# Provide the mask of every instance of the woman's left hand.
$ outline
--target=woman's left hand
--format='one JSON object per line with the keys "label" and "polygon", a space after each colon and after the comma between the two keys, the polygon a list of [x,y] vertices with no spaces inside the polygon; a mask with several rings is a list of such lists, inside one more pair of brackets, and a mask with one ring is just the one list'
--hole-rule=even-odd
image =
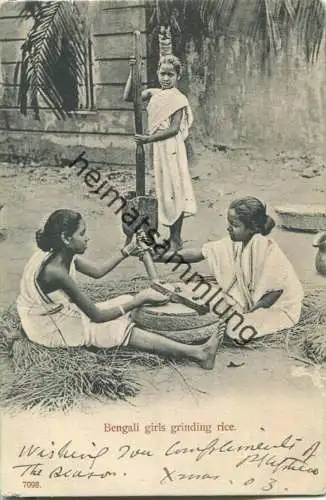
{"label": "woman's left hand", "polygon": [[122,252],[125,256],[137,256],[137,257],[141,254],[142,250],[135,236],[136,235],[134,235],[130,243],[123,247]]}
{"label": "woman's left hand", "polygon": [[134,138],[137,144],[144,144],[148,142],[149,136],[150,135],[140,134],[135,134]]}
{"label": "woman's left hand", "polygon": [[247,312],[250,313],[251,313],[255,311],[261,307],[264,307],[258,303],[254,305],[250,308],[249,308]]}

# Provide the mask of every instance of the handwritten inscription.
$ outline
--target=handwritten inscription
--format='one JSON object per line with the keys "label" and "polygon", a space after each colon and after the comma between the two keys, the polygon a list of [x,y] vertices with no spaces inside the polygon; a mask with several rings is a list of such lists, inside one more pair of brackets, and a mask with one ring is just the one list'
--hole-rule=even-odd
{"label": "handwritten inscription", "polygon": [[74,460],[83,461],[85,460],[90,462],[90,468],[93,467],[97,459],[108,453],[109,449],[107,446],[102,447],[99,449],[95,442],[90,442],[93,449],[92,451],[76,451],[73,446],[72,440],[69,440],[57,449],[55,442],[51,441],[49,448],[43,448],[33,444],[23,446],[18,455],[19,458],[24,457],[30,457],[30,456],[42,458],[46,458],[50,460],[56,458]]}
{"label": "handwritten inscription", "polygon": [[[227,482],[231,485],[236,484],[237,471],[248,472],[248,477],[238,486],[263,491],[270,491],[285,474],[305,474],[312,478],[319,475],[318,462],[321,445],[320,441],[308,443],[301,437],[290,434],[281,438],[277,441],[260,440],[256,442],[239,442],[234,439],[225,439],[224,433],[209,440],[201,438],[191,446],[188,440],[172,439],[160,447],[137,447],[129,442],[119,442],[119,447],[112,444],[91,442],[80,447],[71,440],[61,443],[51,441],[46,447],[33,443],[24,444],[17,452],[17,462],[12,467],[24,481],[47,478],[52,481],[69,480],[89,480],[116,481],[135,472],[132,464],[141,465],[141,470],[146,470],[146,462],[159,470],[158,485],[164,487],[172,483],[185,482]],[[225,460],[218,460],[218,457],[228,457],[228,471],[225,467]],[[262,476],[258,472],[256,477],[254,470],[265,471]],[[265,477],[264,482],[260,481],[258,477]],[[188,470],[181,469],[187,463]]]}
{"label": "handwritten inscription", "polygon": [[154,456],[154,453],[150,450],[139,449],[134,449],[129,445],[124,445],[119,448],[119,452],[117,453],[121,453],[117,456],[118,460],[124,458],[130,458],[130,459],[134,458],[138,456],[143,456],[150,457]]}
{"label": "handwritten inscription", "polygon": [[172,482],[184,480],[190,481],[193,480],[216,480],[220,478],[220,476],[218,475],[211,475],[207,473],[183,473],[173,470],[169,470],[169,468],[167,467],[163,467],[164,477],[160,480],[160,484],[164,484],[167,482]]}
{"label": "handwritten inscription", "polygon": [[317,441],[303,451],[300,457],[293,456],[283,457],[280,458],[273,454],[269,453],[259,453],[249,454],[243,459],[236,464],[237,469],[247,463],[255,463],[258,469],[263,466],[271,467],[273,473],[286,470],[301,472],[304,472],[315,475],[319,474],[318,468],[310,465],[310,460],[314,457],[316,457],[321,444],[320,441]]}

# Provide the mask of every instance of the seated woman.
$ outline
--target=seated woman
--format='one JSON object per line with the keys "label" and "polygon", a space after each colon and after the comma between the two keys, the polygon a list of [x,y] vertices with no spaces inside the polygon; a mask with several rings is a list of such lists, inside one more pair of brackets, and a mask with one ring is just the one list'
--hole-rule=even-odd
{"label": "seated woman", "polygon": [[[268,236],[275,224],[274,220],[266,214],[266,206],[256,198],[249,196],[232,202],[228,211],[228,236],[218,241],[206,243],[201,249],[185,249],[171,256],[164,254],[164,261],[174,262],[191,263],[199,262],[205,259],[219,286],[222,294],[225,298],[224,306],[225,316],[220,315],[227,323],[226,334],[239,343],[244,343],[251,339],[270,334],[295,325],[299,320],[303,296],[303,289],[290,262],[273,239]],[[219,315],[221,310],[221,294],[216,294],[215,303],[211,303],[209,297],[205,298],[210,304],[211,309]],[[228,308],[230,296],[234,305]],[[240,313],[232,315],[234,310]],[[163,257],[156,259],[162,261]],[[198,288],[195,283],[194,290]]]}
{"label": "seated woman", "polygon": [[70,210],[62,209],[52,212],[43,229],[36,233],[37,244],[41,250],[30,259],[25,268],[22,276],[20,294],[17,301],[18,311],[24,331],[30,340],[50,348],[70,346],[94,346],[104,348],[129,345],[141,350],[150,351],[166,356],[187,357],[195,361],[204,369],[213,369],[219,339],[215,334],[204,344],[194,346],[180,343],[156,334],[138,328],[131,322],[129,311],[145,304],[166,304],[167,298],[151,289],[142,290],[134,296],[125,295],[100,303],[94,303],[79,287],[74,278],[75,270],[93,278],[99,278],[104,276],[135,250],[136,245],[132,242],[103,264],[98,265],[81,257],[87,247],[86,225],[80,214]]}

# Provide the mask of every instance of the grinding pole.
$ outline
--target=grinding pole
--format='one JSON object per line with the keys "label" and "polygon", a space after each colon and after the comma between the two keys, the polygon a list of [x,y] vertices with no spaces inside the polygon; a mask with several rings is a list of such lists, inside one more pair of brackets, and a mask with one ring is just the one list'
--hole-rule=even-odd
{"label": "grinding pole", "polygon": [[149,278],[153,281],[159,280],[158,272],[152,258],[151,251],[149,247],[146,242],[146,236],[145,231],[141,230],[137,232],[137,238],[138,244],[141,249],[141,254],[140,258],[143,262],[147,273]]}
{"label": "grinding pole", "polygon": [[[142,61],[141,52],[141,35],[139,31],[134,31],[134,43],[133,50],[135,63],[132,67],[132,81],[134,113],[136,134],[143,134],[142,115],[142,106],[141,87],[142,83],[141,72]],[[136,144],[136,196],[141,196],[145,195],[145,156],[143,144]]]}

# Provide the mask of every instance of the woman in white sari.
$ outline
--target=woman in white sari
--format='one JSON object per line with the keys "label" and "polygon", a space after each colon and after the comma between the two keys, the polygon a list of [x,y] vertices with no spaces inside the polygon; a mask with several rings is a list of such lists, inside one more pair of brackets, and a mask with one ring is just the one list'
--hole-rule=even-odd
{"label": "woman in white sari", "polygon": [[119,347],[128,345],[141,350],[154,352],[165,356],[186,357],[196,362],[204,369],[213,369],[219,338],[217,331],[207,342],[200,345],[188,345],[136,327],[130,316],[130,311],[144,305],[158,305],[166,303],[167,298],[151,289],[142,290],[135,295],[124,295],[99,303],[94,303],[75,281],[75,270],[92,278],[100,278],[106,275],[132,253],[137,252],[137,244],[133,241],[101,265],[83,257],[88,241],[86,225],[80,214],[71,210],[60,209],[51,214],[42,230],[37,231],[36,238],[39,249],[26,264],[21,281],[20,293],[16,303],[23,329],[30,340],[49,348],[81,346],[93,346],[103,348]]}
{"label": "woman in white sari", "polygon": [[200,250],[185,250],[181,251],[169,261],[188,263],[198,262],[205,259],[218,284],[220,292],[207,299],[212,310],[226,320],[228,336],[237,341],[243,343],[251,339],[270,334],[295,325],[299,320],[303,296],[303,289],[290,262],[274,240],[268,236],[275,224],[272,218],[266,214],[266,206],[259,200],[250,196],[231,202],[228,212],[228,225],[227,229],[229,236],[217,241],[205,243]]}

